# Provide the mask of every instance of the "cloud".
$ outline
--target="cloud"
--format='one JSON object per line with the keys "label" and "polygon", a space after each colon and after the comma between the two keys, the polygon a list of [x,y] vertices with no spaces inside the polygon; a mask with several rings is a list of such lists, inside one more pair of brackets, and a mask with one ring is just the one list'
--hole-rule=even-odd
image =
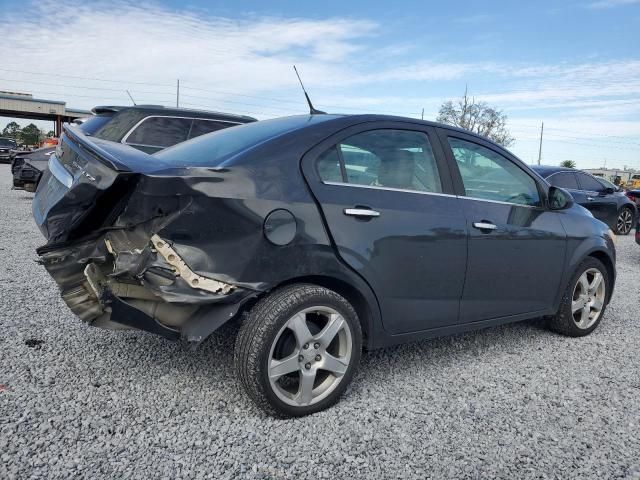
{"label": "cloud", "polygon": [[[306,112],[306,105],[291,66],[296,63],[317,108],[336,112],[377,112],[419,117],[423,107],[427,118],[434,118],[442,101],[459,96],[468,83],[470,93],[505,110],[514,123],[520,118],[544,118],[546,122],[575,120],[577,127],[594,133],[596,124],[603,125],[603,133],[616,134],[616,128],[635,136],[640,112],[636,101],[640,93],[640,59],[633,58],[604,61],[595,59],[557,63],[506,62],[497,50],[494,57],[482,54],[483,61],[468,60],[456,52],[454,44],[435,59],[424,54],[420,44],[409,40],[386,26],[366,18],[327,17],[319,19],[249,15],[228,18],[192,9],[175,10],[155,3],[58,1],[47,0],[29,3],[29,15],[3,8],[0,12],[0,36],[11,41],[0,42],[0,90],[27,91],[46,98],[66,100],[70,106],[87,109],[98,104],[130,104],[125,90],[130,90],[138,103],[175,104],[176,78],[181,80],[181,106],[248,114],[262,118]],[[492,20],[483,15],[471,15],[457,21],[481,23]],[[52,21],[51,12],[64,21]],[[477,35],[488,34],[479,27]]]}
{"label": "cloud", "polygon": [[454,20],[455,23],[466,24],[475,24],[487,22],[493,20],[493,16],[486,14],[476,14],[472,15],[457,17]]}
{"label": "cloud", "polygon": [[597,9],[605,9],[618,7],[630,5],[635,4],[639,4],[640,0],[598,0],[587,5],[588,8]]}
{"label": "cloud", "polygon": [[[347,81],[351,75],[344,59],[364,48],[361,43],[377,26],[373,21],[336,18],[317,20],[261,17],[241,19],[230,19],[193,12],[178,12],[153,4],[135,4],[131,2],[65,3],[46,1],[32,5],[35,10],[28,18],[22,15],[7,19],[0,28],[3,38],[13,39],[0,45],[0,57],[17,66],[31,65],[39,71],[99,78],[127,79],[122,89],[142,81],[159,85],[173,85],[179,77],[184,83],[243,93],[295,88],[297,82],[290,66],[298,62],[304,77],[320,85],[330,85]],[[155,91],[158,100],[173,96],[172,88],[147,88]],[[64,18],[63,22],[51,22],[50,11],[56,11],[56,18]],[[56,45],[56,52],[45,47]]]}

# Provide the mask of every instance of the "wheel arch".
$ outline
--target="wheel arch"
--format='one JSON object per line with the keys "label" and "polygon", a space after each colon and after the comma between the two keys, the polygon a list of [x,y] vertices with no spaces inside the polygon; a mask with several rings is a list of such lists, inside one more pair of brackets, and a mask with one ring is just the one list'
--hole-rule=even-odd
{"label": "wheel arch", "polygon": [[614,263],[609,254],[602,250],[592,250],[586,257],[591,257],[596,259],[603,263],[603,264],[607,270],[607,274],[611,282],[611,288],[608,289],[606,301],[608,303],[612,295],[615,282],[615,268]]}
{"label": "wheel arch", "polygon": [[366,295],[359,288],[348,282],[340,278],[324,275],[309,275],[305,276],[295,277],[282,282],[275,289],[294,284],[305,283],[317,285],[332,290],[345,298],[353,307],[356,311],[362,329],[363,339],[363,345],[369,348],[374,348],[376,327],[375,327],[378,316],[372,308],[377,307],[377,300],[374,306],[372,306]]}

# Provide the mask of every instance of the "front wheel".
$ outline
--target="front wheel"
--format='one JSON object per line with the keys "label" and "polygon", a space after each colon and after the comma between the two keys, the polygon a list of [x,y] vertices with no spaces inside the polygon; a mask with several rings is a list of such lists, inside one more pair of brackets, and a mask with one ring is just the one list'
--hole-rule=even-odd
{"label": "front wheel", "polygon": [[616,222],[616,234],[621,235],[625,235],[629,234],[633,227],[634,223],[633,213],[632,209],[627,207],[623,207],[619,212]]}
{"label": "front wheel", "polygon": [[270,414],[286,417],[307,415],[325,409],[337,401],[350,381],[359,363],[362,343],[362,333],[356,312],[348,301],[330,289],[308,284],[301,284],[285,287],[270,294],[255,305],[243,323],[237,338],[234,356],[237,373],[244,388],[255,403]]}
{"label": "front wheel", "polygon": [[597,258],[587,257],[579,266],[565,290],[558,313],[550,319],[550,328],[564,335],[576,337],[584,336],[592,332],[597,326],[601,320],[607,304],[610,281],[607,270]]}

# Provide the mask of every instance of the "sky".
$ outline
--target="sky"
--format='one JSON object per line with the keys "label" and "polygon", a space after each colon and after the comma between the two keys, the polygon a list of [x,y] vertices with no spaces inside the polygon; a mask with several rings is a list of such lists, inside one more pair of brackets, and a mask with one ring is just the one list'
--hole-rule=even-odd
{"label": "sky", "polygon": [[[413,117],[435,120],[441,103],[461,96],[467,87],[469,94],[502,110],[508,117],[508,127],[516,140],[510,149],[528,164],[537,162],[541,121],[545,123],[541,163],[554,165],[564,160],[574,160],[579,168],[640,166],[640,0],[578,0],[523,2],[503,1],[319,1],[140,1],[0,1],[0,90],[32,93],[35,97],[67,101],[68,107],[85,108],[106,104],[130,104],[127,89],[138,103],[176,105],[176,80],[180,79],[180,106],[252,115],[260,119],[307,112],[307,108],[291,65],[296,64],[316,108],[333,113],[384,113]],[[0,127],[9,120],[0,117]]]}

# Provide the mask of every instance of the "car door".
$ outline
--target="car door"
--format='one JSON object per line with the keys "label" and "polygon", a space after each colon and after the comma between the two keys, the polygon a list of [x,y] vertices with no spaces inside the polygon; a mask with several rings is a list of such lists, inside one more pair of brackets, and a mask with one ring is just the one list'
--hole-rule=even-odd
{"label": "car door", "polygon": [[617,199],[613,193],[606,193],[606,189],[594,178],[589,175],[582,172],[576,172],[576,177],[585,196],[585,202],[581,204],[592,212],[593,216],[611,226],[615,226],[618,213]]}
{"label": "car door", "polygon": [[469,233],[467,271],[460,309],[460,323],[467,323],[518,315],[531,316],[548,311],[555,302],[565,264],[566,235],[556,212],[546,209],[543,187],[520,161],[492,143],[456,131],[441,129],[440,135],[452,167],[454,184],[461,199]]}
{"label": "car door", "polygon": [[377,296],[385,330],[393,334],[413,332],[457,324],[466,266],[467,244],[466,222],[460,204],[453,191],[450,175],[434,130],[421,124],[398,122],[369,122],[345,130],[314,148],[303,159],[303,172],[319,204],[338,255],[367,281]]}

